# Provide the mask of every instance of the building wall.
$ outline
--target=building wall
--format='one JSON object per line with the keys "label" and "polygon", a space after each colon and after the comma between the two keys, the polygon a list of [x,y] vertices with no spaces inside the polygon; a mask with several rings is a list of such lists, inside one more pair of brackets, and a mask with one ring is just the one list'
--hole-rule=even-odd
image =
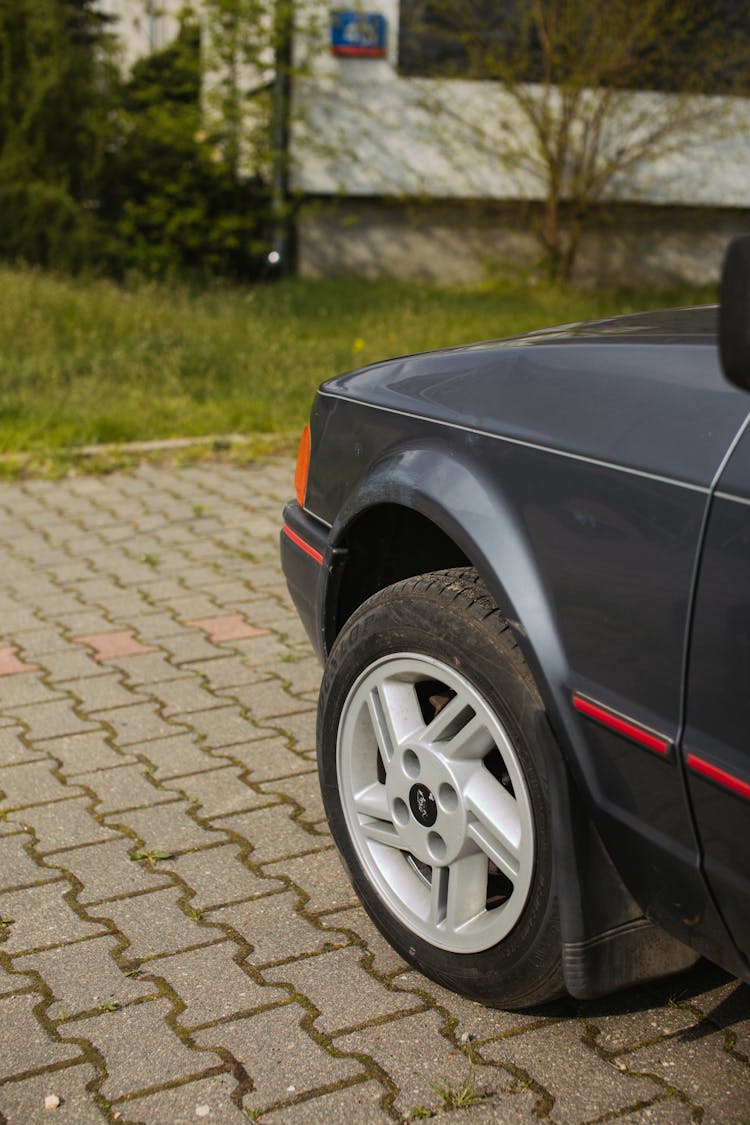
{"label": "building wall", "polygon": [[98,6],[102,11],[116,20],[113,29],[120,43],[121,57],[124,68],[129,69],[137,59],[165,46],[176,36],[178,29],[178,16],[181,9],[185,7],[183,0],[98,0]]}
{"label": "building wall", "polygon": [[[298,44],[307,76],[296,80],[292,149],[292,187],[316,202],[302,214],[298,229],[299,269],[306,274],[345,272],[437,277],[453,280],[474,278],[513,262],[527,269],[539,255],[529,225],[529,207],[543,198],[543,183],[527,169],[514,167],[502,158],[505,136],[523,137],[524,123],[513,100],[494,82],[403,78],[397,71],[399,0],[369,0],[363,9],[382,12],[388,19],[388,51],[385,59],[335,58],[329,50],[329,5],[313,0],[317,18],[299,25]],[[668,156],[663,152],[615,182],[581,253],[579,276],[617,275],[625,268],[661,280],[701,280],[714,276],[727,230],[747,230],[750,211],[750,100],[702,99],[723,125],[709,142],[699,131],[686,135]],[[654,115],[677,104],[673,96],[656,93],[635,94],[630,111]],[[626,128],[626,114],[616,128]]]}
{"label": "building wall", "polygon": [[[298,272],[307,277],[329,277],[349,274],[370,279],[390,277],[449,283],[476,283],[489,279],[538,278],[539,248],[531,229],[534,208],[524,204],[469,201],[399,201],[379,199],[319,199],[309,200],[298,217]],[[723,254],[730,237],[750,231],[750,209],[733,209],[615,205],[596,214],[583,240],[573,281],[580,283],[671,285],[684,282],[708,286],[716,283]]]}

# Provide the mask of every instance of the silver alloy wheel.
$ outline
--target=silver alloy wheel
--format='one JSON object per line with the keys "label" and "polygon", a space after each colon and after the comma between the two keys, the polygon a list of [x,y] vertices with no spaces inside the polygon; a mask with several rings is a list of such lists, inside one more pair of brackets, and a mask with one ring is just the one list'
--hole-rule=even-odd
{"label": "silver alloy wheel", "polygon": [[385,905],[403,925],[429,943],[444,950],[468,954],[484,951],[506,938],[522,914],[534,874],[534,823],[530,800],[518,756],[501,721],[475,688],[454,668],[422,654],[404,653],[383,657],[364,670],[347,694],[338,730],[337,764],[340,798],[350,837],[364,871]]}

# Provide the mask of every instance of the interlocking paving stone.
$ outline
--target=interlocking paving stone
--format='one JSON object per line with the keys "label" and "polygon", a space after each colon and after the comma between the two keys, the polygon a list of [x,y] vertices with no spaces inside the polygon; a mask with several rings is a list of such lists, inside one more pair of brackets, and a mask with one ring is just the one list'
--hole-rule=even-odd
{"label": "interlocking paving stone", "polygon": [[393,1121],[392,1116],[384,1111],[381,1105],[384,1095],[384,1087],[375,1081],[359,1083],[292,1104],[288,1103],[281,1108],[264,1112],[261,1119],[264,1125],[368,1125],[380,1122],[384,1123]]}
{"label": "interlocking paving stone", "polygon": [[273,863],[266,863],[263,868],[264,873],[271,875],[277,870],[292,880],[296,886],[306,893],[308,900],[305,905],[308,912],[339,910],[343,907],[356,905],[358,901],[335,848],[331,847],[297,859],[285,859],[278,862],[278,866]]}
{"label": "interlocking paving stone", "polygon": [[97,720],[113,728],[118,746],[129,746],[151,739],[177,734],[188,729],[166,719],[160,714],[157,704],[149,702],[135,702],[127,706],[104,710],[97,714]]}
{"label": "interlocking paving stone", "polygon": [[158,701],[165,716],[178,716],[178,723],[180,714],[188,715],[193,712],[221,706],[224,701],[202,687],[200,678],[196,673],[146,688],[141,687],[140,695],[147,691]]}
{"label": "interlocking paving stone", "polygon": [[10,724],[7,728],[0,728],[0,768],[7,765],[18,764],[24,764],[29,761],[41,758],[41,752],[29,748],[23,740],[21,728]]}
{"label": "interlocking paving stone", "polygon": [[108,842],[57,852],[51,861],[68,871],[81,881],[84,887],[78,900],[84,904],[108,900],[114,897],[153,889],[169,882],[168,874],[158,870],[148,871],[144,864],[129,858],[136,849],[135,841],[128,839],[116,839]]}
{"label": "interlocking paving stone", "polygon": [[[289,992],[283,988],[259,984],[235,961],[239,949],[234,942],[226,941],[218,944],[162,958],[146,967],[147,971],[165,979],[187,1007],[178,1017],[179,1023],[185,1027],[207,1024],[226,1017],[280,1004],[289,1000]],[[211,982],[211,987],[206,987],[206,981]]]}
{"label": "interlocking paving stone", "polygon": [[16,630],[15,638],[22,646],[24,659],[36,663],[47,672],[54,665],[55,659],[63,653],[67,655],[69,651],[69,643],[62,629],[48,624],[48,627],[40,627],[22,632]]}
{"label": "interlocking paving stone", "polygon": [[[378,972],[385,976],[403,972],[407,967],[403,960],[384,939],[361,907],[357,907],[346,910],[338,910],[328,915],[322,914],[318,916],[318,922],[324,929],[329,928],[334,937],[341,931],[351,931],[359,937],[373,958],[372,967]],[[265,869],[272,873],[276,868],[270,865]]]}
{"label": "interlocking paving stone", "polygon": [[95,806],[97,815],[107,815],[120,810],[160,804],[173,800],[175,795],[152,783],[141,762],[119,764],[110,769],[78,774],[75,780],[78,785],[84,785],[95,794],[96,801]]}
{"label": "interlocking paving stone", "polygon": [[[3,615],[3,625],[4,635],[8,636],[15,635],[27,629],[32,629],[40,624],[40,620],[32,610],[16,607],[6,611]],[[11,650],[9,657],[12,656],[12,646],[10,646]],[[22,670],[17,668],[16,671]]]}
{"label": "interlocking paving stone", "polygon": [[90,679],[111,674],[109,667],[97,662],[89,652],[83,650],[71,651],[69,643],[61,640],[59,651],[45,651],[40,654],[39,660],[47,678],[51,684],[56,685],[61,681],[67,681],[79,678],[85,678]]}
{"label": "interlocking paving stone", "polygon": [[21,674],[5,673],[0,681],[0,705],[5,711],[32,704],[57,701],[61,696],[60,691],[44,682],[40,674],[28,671]]}
{"label": "interlocking paving stone", "polygon": [[132,694],[122,686],[122,674],[109,672],[95,677],[89,676],[57,683],[58,690],[63,688],[75,696],[79,703],[79,710],[88,715],[122,706],[128,706],[134,702]]}
{"label": "interlocking paving stone", "polygon": [[259,787],[262,793],[285,795],[290,798],[302,808],[301,820],[306,823],[314,823],[325,819],[325,813],[322,802],[318,777],[316,770],[311,770],[306,774],[301,774],[295,777],[289,777],[277,781],[261,783]]}
{"label": "interlocking paving stone", "polygon": [[286,749],[287,740],[284,736],[273,735],[243,745],[230,747],[228,752],[248,769],[252,782],[260,782],[270,779],[276,779],[310,771],[314,767],[307,759],[292,751]]}
{"label": "interlocking paving stone", "polygon": [[299,750],[314,750],[316,745],[316,712],[311,706],[308,710],[295,714],[284,716],[283,721],[279,723],[288,739],[292,740],[293,748]]}
{"label": "interlocking paving stone", "polygon": [[[306,646],[304,653],[297,658],[286,662],[280,662],[269,667],[269,671],[280,679],[288,683],[288,688],[293,694],[298,696],[303,693],[318,692],[322,675],[321,666],[315,658],[310,655]],[[274,608],[271,612],[274,618],[278,618],[278,609]]]}
{"label": "interlocking paving stone", "polygon": [[[242,706],[246,708],[254,719],[259,722],[286,716],[292,713],[311,710],[311,703],[288,691],[278,679],[267,679],[251,685],[235,688],[233,693]],[[279,726],[283,724],[279,719]]]}
{"label": "interlocking paving stone", "polygon": [[[456,1020],[455,1036],[460,1039],[462,1035],[471,1042],[512,1037],[555,1022],[560,1016],[544,1014],[547,1010],[533,1009],[527,1012],[509,1011],[489,1007],[450,992],[412,969],[389,976],[394,988],[403,989],[426,999],[432,998],[442,1009],[450,1011],[452,1018]],[[376,956],[374,967],[383,969]],[[368,939],[368,949],[373,950],[373,940]],[[572,1003],[568,1006],[574,1011]]]}
{"label": "interlocking paving stone", "polygon": [[33,745],[37,754],[47,753],[60,762],[61,773],[68,779],[73,779],[79,774],[86,773],[94,769],[98,771],[120,766],[134,759],[126,752],[119,752],[113,748],[106,734],[99,731],[89,733],[69,736],[51,740],[41,741]]}
{"label": "interlocking paving stone", "polygon": [[69,700],[61,700],[17,707],[8,705],[7,711],[27,728],[30,740],[56,737],[94,729],[94,724],[79,717],[73,710],[73,702]]}
{"label": "interlocking paving stone", "polygon": [[180,908],[179,901],[184,895],[180,888],[170,886],[150,893],[107,902],[99,907],[95,913],[112,921],[120,934],[126,938],[129,944],[123,954],[128,960],[139,961],[148,958],[159,957],[220,940],[225,936],[220,930],[210,925],[201,925],[198,918],[193,919]]}
{"label": "interlocking paving stone", "polygon": [[41,882],[48,882],[51,878],[55,878],[57,873],[48,869],[41,867],[32,859],[27,849],[27,845],[33,842],[33,837],[25,833],[0,838],[0,871],[2,875],[3,885],[8,888],[13,887],[19,887]]}
{"label": "interlocking paving stone", "polygon": [[229,763],[229,759],[219,751],[209,754],[198,747],[193,733],[154,740],[131,747],[154,767],[153,779],[162,781],[177,777],[182,777],[206,770],[214,769],[220,765]]}
{"label": "interlocking paving stone", "polygon": [[140,1122],[144,1125],[198,1125],[202,1122],[213,1122],[217,1125],[247,1125],[248,1115],[231,1101],[237,1083],[229,1076],[223,1074],[184,1083],[143,1097],[130,1098],[117,1104],[123,1120]]}
{"label": "interlocking paving stone", "polygon": [[189,904],[198,910],[260,895],[265,895],[284,888],[284,884],[276,878],[262,878],[252,872],[239,860],[237,845],[223,845],[185,854],[171,860],[169,866],[187,885],[193,893]]}
{"label": "interlocking paving stone", "polygon": [[67,849],[76,845],[96,843],[115,838],[117,834],[98,822],[89,812],[90,798],[72,796],[71,799],[57,802],[53,805],[38,805],[10,814],[9,819],[32,829],[36,838],[36,850],[43,856],[61,849]]}
{"label": "interlocking paving stone", "polygon": [[315,1019],[315,1027],[328,1035],[410,1009],[422,1008],[423,1004],[414,996],[390,990],[362,967],[362,951],[355,948],[345,948],[291,963],[279,968],[265,970],[263,976],[266,981],[291,984],[300,993],[306,996],[322,1013]]}
{"label": "interlocking paving stone", "polygon": [[[222,616],[186,621],[187,625],[198,628],[207,633],[213,643],[218,644],[250,637],[266,635],[268,630],[261,629],[247,621],[241,614],[231,614]],[[241,588],[236,596],[228,595],[224,583],[224,595],[228,601],[233,602],[239,601],[246,591],[245,587]],[[221,600],[223,592],[215,587],[212,592],[217,599]]]}
{"label": "interlocking paving stone", "polygon": [[149,587],[149,597],[155,608],[160,610],[167,609],[178,621],[187,623],[189,619],[208,615],[216,610],[216,604],[208,595],[192,593],[186,590],[182,584],[176,584],[167,580],[162,584],[154,584]]}
{"label": "interlocking paving stone", "polygon": [[357,1059],[333,1057],[302,1028],[301,1023],[306,1013],[297,1003],[287,1005],[195,1033],[195,1041],[205,1046],[226,1048],[243,1065],[253,1082],[254,1090],[245,1097],[243,1105],[249,1110],[271,1105],[279,1101],[290,1101],[303,1092],[329,1087],[363,1073],[363,1066]]}
{"label": "interlocking paving stone", "polygon": [[158,608],[155,612],[150,612],[132,619],[134,625],[143,641],[147,641],[151,645],[157,644],[166,638],[171,638],[188,635],[185,625],[175,619],[173,615]]}
{"label": "interlocking paving stone", "polygon": [[102,1094],[109,1099],[202,1074],[220,1065],[221,1061],[213,1052],[191,1050],[169,1026],[165,1019],[172,1009],[168,1000],[154,1000],[59,1026],[61,1037],[82,1037],[91,1042],[107,1060],[107,1075],[101,1087]]}
{"label": "interlocking paving stone", "polygon": [[[328,1125],[389,1120],[430,1106],[443,1122],[552,1122],[674,1125],[743,1120],[749,1106],[750,990],[710,966],[594,1003],[562,1002],[543,1012],[515,1013],[490,1009],[451,994],[403,963],[356,902],[322,818],[315,768],[316,694],[321,674],[290,601],[277,561],[281,506],[291,492],[291,461],[241,468],[213,462],[186,469],[143,464],[131,474],[0,485],[0,616],[4,646],[39,669],[0,677],[0,791],[8,793],[0,823],[0,919],[0,983],[0,1034],[11,1041],[7,1078],[0,1077],[0,1120],[19,1125],[56,1119],[83,1125],[105,1119],[143,1123],[246,1120],[245,1108],[265,1121]],[[152,651],[101,659],[73,636],[124,633]],[[437,1091],[466,1083],[470,1047],[482,1101],[456,1110]],[[185,623],[227,618],[268,634],[221,640]],[[43,1110],[45,1095],[63,1097],[58,1110]],[[135,851],[173,854],[133,861]]]}
{"label": "interlocking paving stone", "polygon": [[219,654],[222,650],[214,645],[206,636],[188,628],[184,628],[179,634],[161,635],[157,638],[160,646],[168,653],[174,666],[208,659]]}
{"label": "interlocking paving stone", "polygon": [[22,1074],[80,1057],[82,1052],[77,1045],[59,1041],[45,1030],[34,1014],[34,1009],[39,1003],[39,996],[32,994],[18,994],[0,998],[0,1080],[15,1074]]}
{"label": "interlocking paving stone", "polygon": [[191,727],[200,734],[204,745],[210,748],[219,749],[245,743],[266,736],[267,732],[245,717],[239,707],[233,706],[225,707],[197,712],[190,715]]}
{"label": "interlocking paving stone", "polygon": [[38,760],[24,763],[10,765],[0,769],[0,803],[7,809],[20,809],[47,801],[65,800],[74,795],[81,795],[81,790],[75,787],[69,788],[53,775],[50,761]]}
{"label": "interlocking paving stone", "polygon": [[[97,1070],[87,1062],[39,1074],[33,1077],[0,1085],[0,1118],[9,1125],[49,1125],[50,1120],[67,1125],[90,1125],[107,1121],[107,1116],[97,1105],[87,1086],[96,1080]],[[60,1098],[60,1106],[53,1111],[45,1108],[45,1098],[53,1094]]]}
{"label": "interlocking paving stone", "polygon": [[24,991],[29,991],[33,986],[31,978],[26,975],[16,971],[10,972],[0,964],[0,997]]}
{"label": "interlocking paving stone", "polygon": [[143,656],[114,658],[110,661],[108,666],[116,667],[123,673],[125,678],[124,682],[130,686],[149,685],[154,685],[164,681],[173,681],[182,674],[189,675],[188,671],[184,673],[160,653],[151,653]]}
{"label": "interlocking paving stone", "polygon": [[[511,1039],[501,1039],[482,1045],[482,1057],[502,1063],[509,1062],[526,1070],[547,1089],[554,1100],[553,1119],[561,1123],[595,1119],[607,1112],[633,1110],[640,1104],[649,1102],[664,1091],[662,1086],[653,1078],[619,1070],[615,1064],[603,1059],[583,1040],[583,1029],[579,1023],[577,1036],[569,1023],[555,1023],[550,1026],[534,1029]],[[586,1073],[587,1079],[583,1084],[579,1076]]]}
{"label": "interlocking paving stone", "polygon": [[297,896],[289,892],[212,910],[204,917],[229,925],[254,947],[247,962],[258,965],[284,960],[319,951],[329,946],[345,944],[346,940],[341,934],[323,932],[293,909]]}
{"label": "interlocking paving stone", "polygon": [[273,635],[235,642],[233,648],[240,653],[248,666],[266,670],[271,662],[280,660],[289,652],[286,644]]}
{"label": "interlocking paving stone", "polygon": [[268,677],[266,670],[249,665],[242,656],[217,654],[213,659],[193,662],[190,666],[191,670],[205,678],[210,688],[215,691],[258,682]]}
{"label": "interlocking paving stone", "polygon": [[63,895],[71,890],[70,884],[55,871],[49,871],[50,877],[56,881],[38,886],[29,887],[19,891],[0,892],[0,917],[14,920],[7,928],[7,933],[1,948],[3,953],[11,955],[39,948],[51,947],[102,932],[105,928],[101,923],[82,921]]}
{"label": "interlocking paving stone", "polygon": [[327,842],[302,829],[292,818],[294,807],[287,804],[282,804],[235,816],[224,818],[220,823],[246,839],[252,846],[252,858],[254,862],[261,863],[280,856],[291,856],[315,850]]}
{"label": "interlocking paving stone", "polygon": [[[336,1047],[347,1052],[362,1052],[375,1060],[391,1078],[399,1090],[393,1106],[403,1115],[420,1106],[436,1111],[441,1108],[442,1100],[436,1087],[443,1085],[456,1087],[466,1083],[470,1072],[469,1059],[443,1033],[445,1020],[436,1012],[424,1012],[399,1018],[386,1023],[362,1029],[336,1039]],[[508,1072],[482,1066],[477,1068],[476,1085],[496,1090],[509,1090],[514,1084]]]}
{"label": "interlocking paving stone", "polygon": [[[203,847],[213,842],[223,842],[227,836],[220,827],[209,828],[197,822],[190,814],[195,808],[190,802],[172,798],[171,802],[128,811],[123,814],[113,814],[108,818],[111,824],[123,823],[136,833],[142,842],[143,850],[155,849],[179,852],[196,847]],[[174,798],[174,794],[164,791],[168,797]]]}
{"label": "interlocking paving stone", "polygon": [[688,1102],[682,1101],[676,1096],[671,1096],[667,1094],[664,1098],[634,1112],[616,1117],[617,1125],[691,1125],[699,1119],[696,1109]]}
{"label": "interlocking paving stone", "polygon": [[171,792],[183,792],[194,804],[201,816],[206,818],[221,817],[228,814],[258,807],[263,807],[276,803],[279,798],[275,794],[260,793],[249,787],[242,778],[242,769],[227,764],[213,770],[203,772],[192,777],[185,777],[163,783],[164,789]]}
{"label": "interlocking paving stone", "polygon": [[65,1019],[110,1004],[124,1005],[142,997],[152,995],[155,990],[151,982],[126,976],[117,966],[111,954],[118,945],[117,939],[107,936],[78,942],[14,959],[14,967],[25,972],[36,970],[54,994],[54,1000],[47,1012],[50,1019]]}
{"label": "interlocking paving stone", "polygon": [[691,1031],[679,1033],[667,1042],[657,1043],[629,1054],[623,1060],[629,1071],[660,1077],[667,1086],[675,1086],[685,1093],[692,1103],[703,1110],[702,1122],[723,1125],[746,1123],[750,1117],[750,1068],[746,1057],[742,1060],[735,1057],[726,1049],[725,1034],[720,1030],[704,1026]]}

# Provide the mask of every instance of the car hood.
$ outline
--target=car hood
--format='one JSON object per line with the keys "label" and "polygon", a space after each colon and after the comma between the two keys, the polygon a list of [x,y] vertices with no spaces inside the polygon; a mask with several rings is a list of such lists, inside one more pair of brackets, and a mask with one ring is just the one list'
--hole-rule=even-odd
{"label": "car hood", "polygon": [[709,484],[735,433],[750,408],[750,397],[725,381],[719,365],[716,333],[717,311],[715,306],[633,315],[547,329],[512,338],[392,359],[352,372],[324,384],[322,393],[441,423],[622,465],[704,486]]}

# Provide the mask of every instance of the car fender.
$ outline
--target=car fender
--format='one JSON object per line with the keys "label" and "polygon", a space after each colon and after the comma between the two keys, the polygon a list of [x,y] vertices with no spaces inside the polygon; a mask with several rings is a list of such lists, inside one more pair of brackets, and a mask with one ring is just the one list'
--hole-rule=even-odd
{"label": "car fender", "polygon": [[[563,967],[567,989],[577,998],[589,998],[690,966],[698,955],[648,921],[622,881],[590,817],[582,791],[574,727],[566,721],[563,690],[567,677],[567,665],[550,600],[520,517],[497,480],[491,479],[476,456],[458,456],[455,448],[427,441],[390,450],[373,466],[342,507],[329,535],[333,559],[347,557],[340,549],[352,524],[369,510],[381,505],[398,505],[426,517],[456,544],[481,576],[510,625],[532,673],[546,709],[538,715],[539,743],[547,760],[560,911]],[[335,592],[335,580],[328,587]]]}

